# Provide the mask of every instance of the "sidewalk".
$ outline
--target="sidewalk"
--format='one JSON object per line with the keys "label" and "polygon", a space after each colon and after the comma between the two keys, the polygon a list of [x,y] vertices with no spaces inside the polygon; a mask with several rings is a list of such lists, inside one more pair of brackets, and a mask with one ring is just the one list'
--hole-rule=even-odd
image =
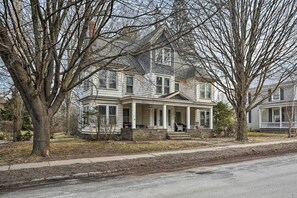
{"label": "sidewalk", "polygon": [[65,160],[53,161],[33,163],[16,164],[3,166],[0,166],[0,171],[4,171],[15,170],[35,168],[48,167],[61,166],[77,164],[87,164],[101,162],[117,161],[124,160],[134,159],[147,158],[153,158],[159,156],[166,155],[183,154],[200,152],[213,151],[217,151],[224,150],[232,148],[243,148],[261,146],[280,144],[289,143],[293,143],[297,142],[297,140],[291,140],[287,141],[269,142],[261,143],[241,144],[221,146],[217,147],[205,148],[198,149],[182,150],[173,151],[159,152],[144,154],[127,155],[119,156],[105,157],[89,158],[85,158]]}

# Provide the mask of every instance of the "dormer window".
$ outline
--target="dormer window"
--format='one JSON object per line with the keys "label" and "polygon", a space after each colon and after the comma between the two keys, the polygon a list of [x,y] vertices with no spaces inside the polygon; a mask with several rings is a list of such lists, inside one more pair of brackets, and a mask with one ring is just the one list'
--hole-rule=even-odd
{"label": "dormer window", "polygon": [[156,49],[155,52],[155,62],[160,64],[167,65],[171,65],[171,48],[167,47],[162,47],[164,48]]}

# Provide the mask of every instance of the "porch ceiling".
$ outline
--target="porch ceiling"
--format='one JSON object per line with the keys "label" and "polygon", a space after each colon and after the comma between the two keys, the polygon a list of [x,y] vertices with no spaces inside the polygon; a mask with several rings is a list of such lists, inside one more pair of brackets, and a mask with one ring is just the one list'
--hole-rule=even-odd
{"label": "porch ceiling", "polygon": [[281,102],[275,102],[267,103],[259,105],[259,108],[263,109],[268,108],[280,107],[293,106],[297,106],[297,101],[283,101]]}

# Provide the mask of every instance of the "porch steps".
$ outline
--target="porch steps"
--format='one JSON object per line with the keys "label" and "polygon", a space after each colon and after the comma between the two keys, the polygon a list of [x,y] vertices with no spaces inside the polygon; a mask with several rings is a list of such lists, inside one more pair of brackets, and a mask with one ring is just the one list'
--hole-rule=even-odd
{"label": "porch steps", "polygon": [[188,134],[184,132],[169,132],[168,135],[168,139],[171,140],[192,140],[191,136]]}

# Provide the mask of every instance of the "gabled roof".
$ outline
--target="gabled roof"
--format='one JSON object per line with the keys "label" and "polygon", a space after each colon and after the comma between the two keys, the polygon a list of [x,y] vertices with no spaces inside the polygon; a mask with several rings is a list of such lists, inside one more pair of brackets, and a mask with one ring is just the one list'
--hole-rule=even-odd
{"label": "gabled roof", "polygon": [[161,96],[160,98],[173,99],[177,99],[186,100],[190,101],[191,100],[184,95],[178,91],[174,91],[176,92],[170,93],[166,95]]}

